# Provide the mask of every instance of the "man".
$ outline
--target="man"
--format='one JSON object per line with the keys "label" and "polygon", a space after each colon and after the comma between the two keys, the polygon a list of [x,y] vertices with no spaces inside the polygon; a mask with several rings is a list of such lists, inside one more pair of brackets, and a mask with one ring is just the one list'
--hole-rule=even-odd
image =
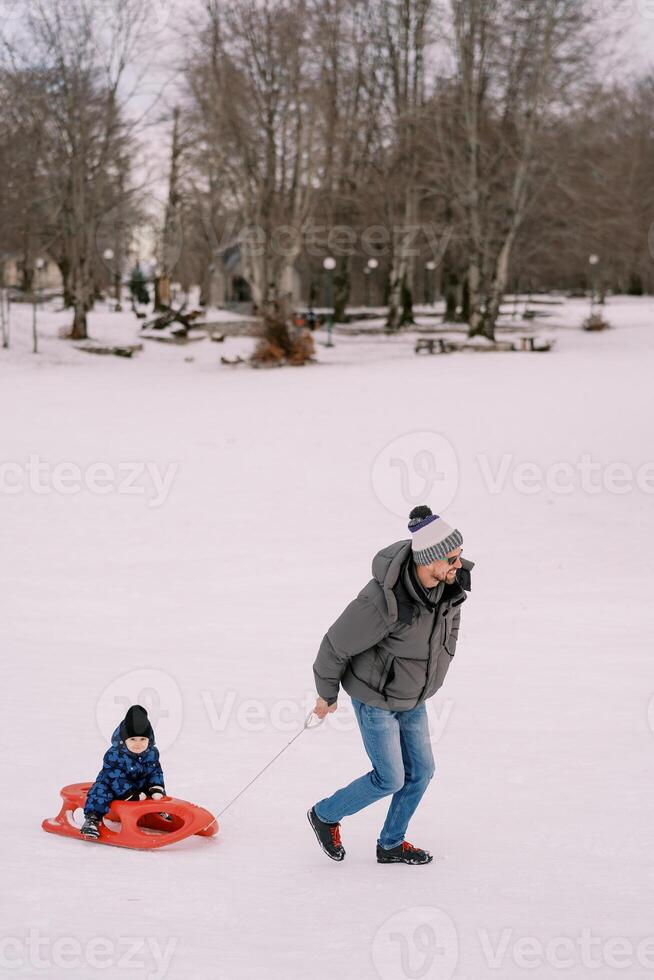
{"label": "man", "polygon": [[475,564],[462,558],[462,535],[424,505],[412,509],[409,522],[410,539],[396,542],[376,554],[372,564],[373,578],[326,632],[313,667],[318,696],[314,711],[320,718],[336,710],[339,685],[350,695],[372,771],[314,805],[307,815],[323,851],[334,860],[343,860],[345,853],[340,836],[340,819],[360,810],[383,797],[393,795],[377,845],[378,863],[429,864],[432,854],[405,841],[407,827],[433,775],[434,768],[425,703],[441,686],[455,653],[462,605],[470,588],[470,571]]}

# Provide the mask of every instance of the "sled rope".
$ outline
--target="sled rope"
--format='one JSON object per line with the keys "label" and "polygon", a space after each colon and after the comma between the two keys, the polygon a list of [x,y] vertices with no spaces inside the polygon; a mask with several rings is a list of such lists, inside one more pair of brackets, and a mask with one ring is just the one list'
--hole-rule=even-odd
{"label": "sled rope", "polygon": [[317,727],[325,719],[318,719],[316,723],[311,724],[311,720],[314,716],[314,711],[310,711],[306,718],[303,727],[291,739],[250,781],[217,815],[217,818],[227,811],[266,771],[307,729]]}

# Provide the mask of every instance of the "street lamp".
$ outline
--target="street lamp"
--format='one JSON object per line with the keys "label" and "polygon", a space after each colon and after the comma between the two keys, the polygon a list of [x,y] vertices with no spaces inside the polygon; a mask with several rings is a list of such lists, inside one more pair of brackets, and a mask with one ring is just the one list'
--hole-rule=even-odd
{"label": "street lamp", "polygon": [[333,307],[333,271],[336,266],[336,261],[333,257],[327,256],[323,261],[323,267],[325,271],[325,302],[327,309],[327,347],[334,347],[332,340],[333,316],[334,312]]}
{"label": "street lamp", "polygon": [[113,266],[114,252],[112,248],[106,248],[103,253],[103,257],[108,265],[110,272],[113,276],[114,284],[114,298],[115,300],[114,311],[117,312],[121,309],[119,292],[120,274]]}
{"label": "street lamp", "polygon": [[372,274],[377,268],[379,264],[378,260],[375,258],[369,258],[364,272],[367,276],[366,281],[366,306],[370,307],[370,287]]}
{"label": "street lamp", "polygon": [[592,317],[594,311],[597,276],[597,266],[599,262],[599,256],[596,254],[591,254],[588,260],[591,267],[591,295],[590,312]]}
{"label": "street lamp", "polygon": [[[116,255],[111,248],[106,251],[113,253],[109,259],[112,264],[114,279],[115,312],[122,312],[122,304],[121,300],[122,286],[123,264],[120,252]],[[115,258],[115,262],[111,261]]]}
{"label": "street lamp", "polygon": [[33,316],[32,321],[33,343],[33,353],[38,353],[37,313],[37,294],[39,287],[39,274],[46,264],[42,258],[37,258],[35,262],[35,272],[33,288],[32,292],[33,296]]}
{"label": "street lamp", "polygon": [[426,262],[425,267],[427,271],[427,300],[428,304],[433,306],[434,302],[433,279],[433,273],[436,267],[436,261],[430,260]]}

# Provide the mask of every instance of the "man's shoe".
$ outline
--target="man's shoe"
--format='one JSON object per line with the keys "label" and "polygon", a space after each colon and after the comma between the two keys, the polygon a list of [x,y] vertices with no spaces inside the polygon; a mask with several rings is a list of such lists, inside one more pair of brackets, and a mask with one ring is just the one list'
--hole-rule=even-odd
{"label": "man's shoe", "polygon": [[92,814],[87,816],[86,817],[84,823],[80,831],[81,835],[89,839],[97,839],[100,837],[99,818]]}
{"label": "man's shoe", "polygon": [[313,807],[307,814],[308,819],[323,850],[332,860],[341,861],[344,859],[346,853],[342,845],[340,837],[340,823],[326,823],[319,819]]}
{"label": "man's shoe", "polygon": [[384,864],[388,863],[421,864],[425,864],[429,863],[433,860],[433,856],[427,851],[415,847],[406,841],[404,841],[392,849],[384,849],[377,843],[377,862]]}

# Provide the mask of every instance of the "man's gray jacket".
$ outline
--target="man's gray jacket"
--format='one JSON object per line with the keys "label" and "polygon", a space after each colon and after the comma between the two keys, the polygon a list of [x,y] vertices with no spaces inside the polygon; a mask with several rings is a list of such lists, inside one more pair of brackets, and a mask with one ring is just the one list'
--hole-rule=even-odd
{"label": "man's gray jacket", "polygon": [[372,562],[373,577],[326,632],[313,667],[318,694],[332,704],[337,699],[340,684],[350,696],[372,706],[395,710],[407,710],[426,700],[441,687],[455,653],[462,605],[470,588],[470,573],[475,563],[462,558],[462,568],[452,584],[440,583],[438,587],[420,594],[412,587],[408,567],[412,560],[410,539],[393,543],[377,553]]}

